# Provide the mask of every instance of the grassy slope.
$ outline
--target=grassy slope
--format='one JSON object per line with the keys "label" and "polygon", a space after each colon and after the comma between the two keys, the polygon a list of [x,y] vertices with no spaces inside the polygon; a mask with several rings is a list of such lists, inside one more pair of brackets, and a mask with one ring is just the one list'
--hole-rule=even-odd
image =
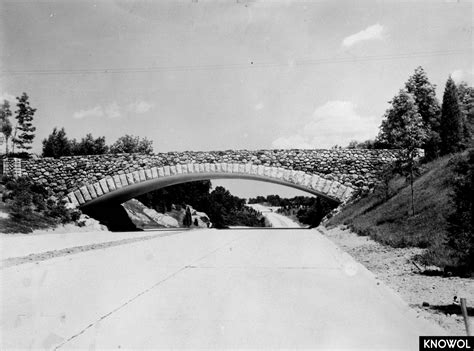
{"label": "grassy slope", "polygon": [[348,206],[340,213],[328,221],[326,225],[331,226],[342,224],[348,225],[356,232],[361,235],[367,235],[379,242],[396,247],[414,246],[427,247],[439,244],[444,241],[447,229],[446,217],[450,214],[452,206],[450,202],[450,180],[453,176],[452,167],[449,162],[450,157],[445,157],[425,165],[423,173],[414,183],[415,206],[416,215],[411,217],[410,186],[404,182],[400,185],[400,180],[393,179],[392,186],[397,188],[394,196],[385,202],[381,195],[371,194]]}

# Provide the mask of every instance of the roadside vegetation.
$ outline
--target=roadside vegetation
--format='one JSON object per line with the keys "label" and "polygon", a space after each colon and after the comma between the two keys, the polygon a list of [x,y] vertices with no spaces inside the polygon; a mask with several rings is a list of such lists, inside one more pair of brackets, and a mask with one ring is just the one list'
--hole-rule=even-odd
{"label": "roadside vegetation", "polygon": [[49,195],[42,185],[35,184],[24,178],[15,179],[4,177],[0,183],[0,190],[2,194],[2,200],[0,204],[0,210],[6,218],[0,218],[0,233],[30,233],[36,229],[44,229],[77,220],[81,214],[77,211],[67,209],[64,203],[54,197]]}
{"label": "roadside vegetation", "polygon": [[400,149],[398,160],[384,171],[381,181],[373,192],[357,200],[327,222],[328,226],[344,224],[360,235],[366,235],[381,243],[395,247],[419,247],[428,249],[416,258],[420,263],[441,267],[447,273],[465,276],[474,273],[474,179],[474,143],[473,139],[474,123],[474,88],[462,83],[457,86],[450,76],[446,83],[441,106],[436,98],[435,86],[430,83],[423,69],[418,67],[405,85],[393,99],[380,128],[380,132],[375,140],[362,143],[353,142],[348,146],[352,148],[367,146]]}
{"label": "roadside vegetation", "polygon": [[231,194],[226,188],[218,186],[211,191],[211,182],[207,180],[174,185],[151,192],[138,197],[138,200],[148,207],[162,213],[168,212],[172,210],[173,205],[178,205],[185,209],[187,204],[207,214],[214,227],[219,228],[226,228],[232,226],[265,227],[265,222],[263,216],[257,211],[249,207],[245,206],[245,200]]}

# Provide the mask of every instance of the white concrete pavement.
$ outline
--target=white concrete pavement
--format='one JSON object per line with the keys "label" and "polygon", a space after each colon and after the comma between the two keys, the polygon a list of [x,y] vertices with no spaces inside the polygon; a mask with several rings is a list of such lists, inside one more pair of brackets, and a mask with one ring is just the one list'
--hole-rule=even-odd
{"label": "white concrete pavement", "polygon": [[145,241],[56,258],[35,264],[25,264],[0,270],[1,289],[0,349],[25,348],[63,349],[152,348],[280,348],[418,349],[418,335],[442,334],[440,329],[417,318],[405,303],[370,274],[315,230],[223,230],[205,229],[189,231]]}
{"label": "white concrete pavement", "polygon": [[251,207],[256,210],[261,212],[264,217],[266,218],[273,228],[300,228],[301,226],[297,223],[291,219],[287,217],[280,214],[276,213],[279,207],[265,206],[261,204],[248,204],[247,206]]}

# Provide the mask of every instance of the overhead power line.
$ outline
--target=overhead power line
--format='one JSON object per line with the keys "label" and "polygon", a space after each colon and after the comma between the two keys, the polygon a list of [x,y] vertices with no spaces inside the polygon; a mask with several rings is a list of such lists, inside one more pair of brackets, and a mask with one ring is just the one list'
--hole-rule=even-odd
{"label": "overhead power line", "polygon": [[140,73],[161,72],[184,71],[202,71],[225,70],[250,69],[261,68],[284,67],[290,66],[296,68],[300,66],[306,66],[328,64],[355,63],[360,62],[393,60],[428,57],[445,56],[465,54],[473,53],[471,50],[449,50],[447,51],[439,51],[417,52],[388,55],[378,55],[354,57],[336,58],[325,58],[307,59],[291,60],[288,62],[259,62],[250,60],[244,63],[226,64],[198,65],[157,66],[129,68],[117,68],[63,69],[14,70],[0,70],[0,75],[72,75],[95,74],[121,74]]}

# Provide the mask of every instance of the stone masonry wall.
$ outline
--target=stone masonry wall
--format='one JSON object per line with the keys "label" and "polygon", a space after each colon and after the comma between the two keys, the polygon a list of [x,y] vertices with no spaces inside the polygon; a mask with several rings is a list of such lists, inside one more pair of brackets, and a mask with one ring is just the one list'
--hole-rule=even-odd
{"label": "stone masonry wall", "polygon": [[144,169],[180,164],[231,163],[250,164],[277,167],[304,172],[308,174],[315,174],[329,180],[334,180],[348,186],[359,188],[370,188],[374,186],[384,166],[394,160],[395,151],[389,150],[340,149],[338,150],[259,150],[255,151],[241,150],[235,150],[200,152],[172,152],[149,155],[139,154],[114,154],[53,158],[40,158],[21,161],[21,174],[43,185],[58,196],[64,196],[68,193],[77,189],[84,185],[96,182],[101,179]]}

